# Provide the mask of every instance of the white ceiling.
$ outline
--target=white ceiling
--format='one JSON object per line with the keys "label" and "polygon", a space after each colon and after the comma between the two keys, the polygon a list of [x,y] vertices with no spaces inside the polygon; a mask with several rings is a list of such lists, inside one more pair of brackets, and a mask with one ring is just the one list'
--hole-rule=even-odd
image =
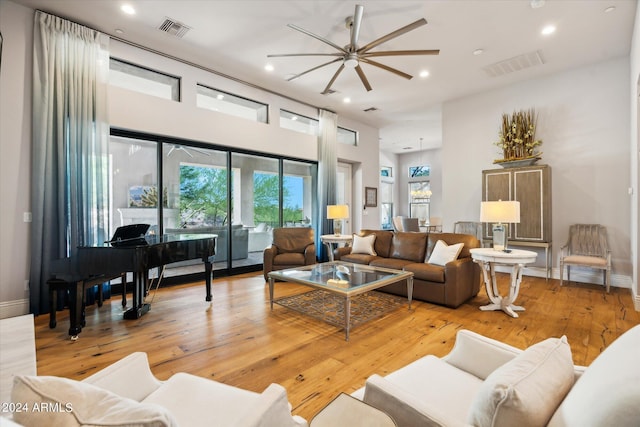
{"label": "white ceiling", "polygon": [[[629,54],[637,0],[547,0],[542,8],[532,8],[529,0],[451,0],[425,1],[363,0],[357,1],[301,0],[11,0],[18,3],[56,14],[112,35],[224,73],[319,107],[328,108],[338,113],[380,128],[381,149],[397,153],[419,149],[419,139],[423,137],[423,149],[437,147],[441,144],[441,104],[446,101],[517,82]],[[359,41],[361,46],[421,18],[426,18],[428,24],[381,45],[373,50],[440,49],[440,56],[376,57],[380,62],[415,76],[408,80],[366,64],[361,65],[373,89],[367,93],[354,70],[345,69],[332,86],[338,92],[327,96],[320,94],[339,66],[335,64],[314,71],[290,82],[286,78],[328,61],[328,57],[267,58],[268,54],[333,52],[332,47],[286,26],[294,24],[342,46],[349,43],[349,33],[344,19],[352,15],[356,4],[365,6]],[[536,51],[540,52],[544,64],[491,78],[482,68],[491,64]],[[176,38],[156,29],[168,17],[192,28],[183,38]],[[541,36],[540,29],[549,24],[557,25],[557,31],[549,36]],[[129,2],[137,13],[131,16],[122,14],[119,6]],[[270,73],[263,69],[267,61],[276,68]],[[418,74],[422,70],[429,70],[430,76],[422,79]],[[362,110],[375,106],[378,111],[366,113]],[[484,49],[483,55],[473,55],[475,49]],[[351,97],[351,104],[342,103],[345,96]],[[611,5],[616,10],[604,12]]]}

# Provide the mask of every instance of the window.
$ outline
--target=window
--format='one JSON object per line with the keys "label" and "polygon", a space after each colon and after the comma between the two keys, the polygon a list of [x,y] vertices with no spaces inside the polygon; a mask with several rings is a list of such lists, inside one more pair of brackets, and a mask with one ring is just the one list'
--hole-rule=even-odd
{"label": "window", "polygon": [[268,105],[241,97],[202,85],[197,84],[197,106],[203,108],[243,118],[262,123],[268,123]]}
{"label": "window", "polygon": [[114,58],[110,58],[110,64],[109,83],[114,86],[162,98],[176,101],[180,101],[180,78],[155,71],[129,63]]}
{"label": "window", "polygon": [[337,142],[350,145],[357,145],[357,132],[352,130],[346,129],[338,126],[337,131]]}
{"label": "window", "polygon": [[381,223],[382,229],[392,229],[392,219],[394,214],[393,209],[393,182],[384,182],[383,180],[380,184],[380,194],[381,216]]}
{"label": "window", "polygon": [[319,121],[314,119],[281,109],[280,112],[280,127],[312,135],[318,135]]}

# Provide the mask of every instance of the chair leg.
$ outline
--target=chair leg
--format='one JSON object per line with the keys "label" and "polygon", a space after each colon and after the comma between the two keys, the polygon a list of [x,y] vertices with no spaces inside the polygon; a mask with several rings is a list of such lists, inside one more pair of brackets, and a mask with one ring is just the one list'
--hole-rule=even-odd
{"label": "chair leg", "polygon": [[564,268],[564,263],[561,258],[560,265],[560,284],[561,288],[563,286]]}
{"label": "chair leg", "polygon": [[608,267],[605,271],[604,269],[604,281],[606,289],[606,292],[609,293],[610,291],[610,270]]}

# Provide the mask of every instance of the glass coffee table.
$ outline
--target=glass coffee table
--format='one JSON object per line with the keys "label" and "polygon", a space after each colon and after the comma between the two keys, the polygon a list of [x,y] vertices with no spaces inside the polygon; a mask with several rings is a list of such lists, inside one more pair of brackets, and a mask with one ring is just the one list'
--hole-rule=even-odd
{"label": "glass coffee table", "polygon": [[273,310],[274,298],[274,285],[276,280],[300,284],[325,291],[338,296],[344,298],[344,320],[345,338],[348,342],[351,323],[351,298],[396,282],[406,280],[408,305],[410,310],[413,290],[413,273],[404,271],[339,261],[329,262],[289,269],[272,271],[268,273],[269,281],[269,293],[271,310]]}

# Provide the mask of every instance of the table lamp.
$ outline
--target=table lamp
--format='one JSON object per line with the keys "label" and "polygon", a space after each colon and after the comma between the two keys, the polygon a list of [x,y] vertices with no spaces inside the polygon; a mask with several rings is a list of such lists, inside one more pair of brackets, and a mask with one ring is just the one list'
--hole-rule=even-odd
{"label": "table lamp", "polygon": [[332,219],[334,227],[334,234],[337,236],[342,234],[342,220],[349,218],[349,209],[348,205],[327,205],[327,219]]}
{"label": "table lamp", "polygon": [[499,251],[510,252],[507,245],[508,239],[508,234],[505,223],[520,223],[520,202],[516,201],[505,201],[499,200],[497,201],[486,201],[481,203],[480,221],[494,224],[492,229],[493,233],[493,249]]}

